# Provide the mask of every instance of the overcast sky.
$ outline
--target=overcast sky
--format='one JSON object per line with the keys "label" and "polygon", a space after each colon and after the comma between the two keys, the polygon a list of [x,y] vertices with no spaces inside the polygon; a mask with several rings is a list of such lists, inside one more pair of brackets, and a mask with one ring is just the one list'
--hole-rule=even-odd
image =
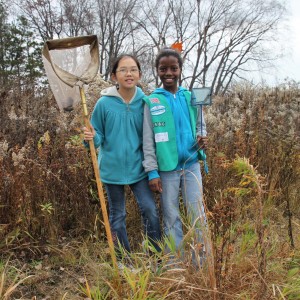
{"label": "overcast sky", "polygon": [[286,78],[293,79],[300,83],[300,0],[287,0],[287,8],[289,12],[288,19],[286,23],[287,29],[287,34],[280,39],[282,44],[284,56],[278,63],[278,72],[275,72],[274,76],[272,76],[275,83],[278,82],[282,82]]}

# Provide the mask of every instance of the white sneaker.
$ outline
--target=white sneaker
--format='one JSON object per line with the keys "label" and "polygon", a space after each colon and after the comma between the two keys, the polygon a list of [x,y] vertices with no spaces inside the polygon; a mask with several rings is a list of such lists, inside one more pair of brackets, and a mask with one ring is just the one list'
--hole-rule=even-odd
{"label": "white sneaker", "polygon": [[120,271],[122,271],[126,268],[125,264],[124,264],[121,262],[117,262],[117,266]]}
{"label": "white sneaker", "polygon": [[139,273],[142,269],[143,268],[136,268],[131,264],[125,264],[121,262],[117,262],[117,266],[120,271],[124,271],[126,270],[130,271],[130,272],[135,274]]}

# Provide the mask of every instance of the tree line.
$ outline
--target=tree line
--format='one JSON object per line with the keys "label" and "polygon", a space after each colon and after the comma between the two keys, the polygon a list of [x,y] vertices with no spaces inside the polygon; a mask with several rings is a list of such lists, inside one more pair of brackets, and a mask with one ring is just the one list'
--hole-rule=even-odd
{"label": "tree line", "polygon": [[143,80],[150,85],[157,86],[158,82],[153,65],[153,60],[160,48],[182,41],[183,49],[184,67],[181,80],[183,85],[188,88],[206,86],[211,86],[215,95],[225,93],[236,80],[244,79],[252,71],[256,71],[270,66],[278,53],[270,50],[270,45],[275,45],[279,27],[286,13],[284,0],[138,0],[21,0],[13,2],[1,0],[0,5],[0,66],[1,70],[0,81],[2,85],[12,81],[17,82],[20,89],[40,85],[43,72],[41,56],[41,49],[45,40],[94,34],[98,35],[100,64],[99,69],[105,80],[109,78],[109,67],[116,56],[124,52],[134,53],[142,62],[143,70]]}

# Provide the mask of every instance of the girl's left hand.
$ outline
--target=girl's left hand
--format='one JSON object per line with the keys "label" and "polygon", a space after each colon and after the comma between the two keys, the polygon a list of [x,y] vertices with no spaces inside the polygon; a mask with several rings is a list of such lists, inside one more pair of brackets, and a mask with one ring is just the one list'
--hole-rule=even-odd
{"label": "girl's left hand", "polygon": [[208,145],[208,137],[206,136],[197,136],[197,141],[199,149],[207,149]]}

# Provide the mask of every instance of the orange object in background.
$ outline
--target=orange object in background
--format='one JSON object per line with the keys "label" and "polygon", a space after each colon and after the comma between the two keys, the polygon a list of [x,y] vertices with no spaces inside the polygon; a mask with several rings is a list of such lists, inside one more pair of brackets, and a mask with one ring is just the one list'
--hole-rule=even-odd
{"label": "orange object in background", "polygon": [[171,47],[173,49],[181,53],[183,50],[183,46],[182,48],[183,44],[182,42],[176,42],[172,44]]}

